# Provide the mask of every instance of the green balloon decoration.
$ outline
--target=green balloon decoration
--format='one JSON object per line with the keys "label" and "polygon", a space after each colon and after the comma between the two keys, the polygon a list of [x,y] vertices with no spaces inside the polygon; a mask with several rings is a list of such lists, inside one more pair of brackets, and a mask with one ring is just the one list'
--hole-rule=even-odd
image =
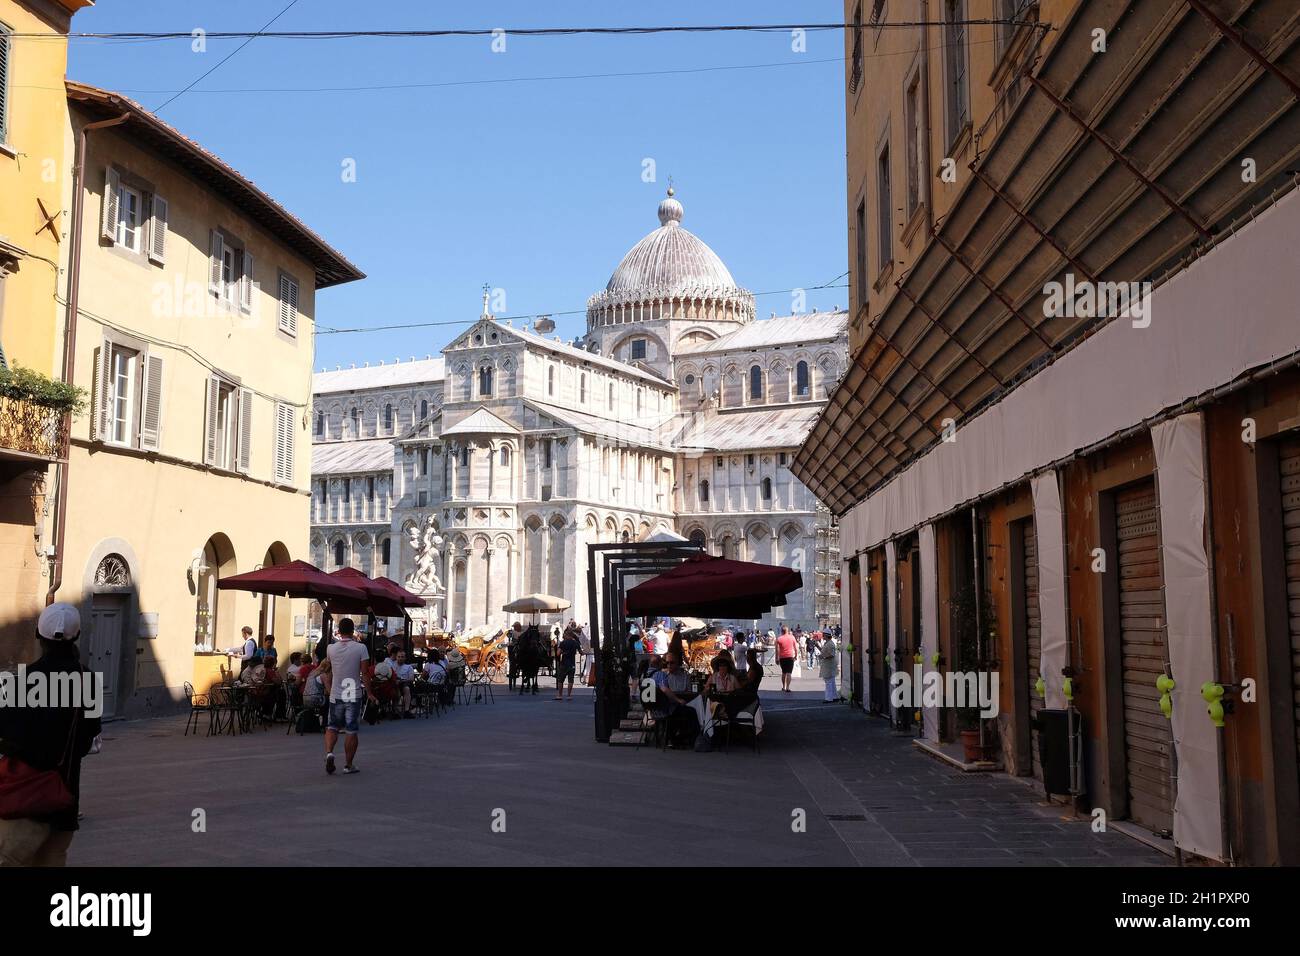
{"label": "green balloon decoration", "polygon": [[1062,687],[1065,699],[1072,702],[1073,698],[1072,678],[1066,677],[1063,682]]}
{"label": "green balloon decoration", "polygon": [[1040,698],[1045,698],[1045,692],[1046,688],[1044,678],[1040,675],[1035,683],[1035,689],[1036,695]]}
{"label": "green balloon decoration", "polygon": [[1171,677],[1162,674],[1156,680],[1156,686],[1161,694],[1159,701],[1159,706],[1162,713],[1167,719],[1171,718],[1173,706],[1172,701],[1171,692],[1176,686],[1175,682]]}
{"label": "green balloon decoration", "polygon": [[940,658],[940,654],[936,652],[931,655],[931,665],[937,668],[939,664]]}
{"label": "green balloon decoration", "polygon": [[920,666],[923,662],[923,655],[918,651],[914,656],[914,663]]}
{"label": "green balloon decoration", "polygon": [[1214,682],[1205,682],[1201,688],[1201,696],[1207,703],[1207,712],[1214,726],[1218,728],[1223,728],[1225,711],[1222,701],[1224,694],[1224,689],[1222,685]]}

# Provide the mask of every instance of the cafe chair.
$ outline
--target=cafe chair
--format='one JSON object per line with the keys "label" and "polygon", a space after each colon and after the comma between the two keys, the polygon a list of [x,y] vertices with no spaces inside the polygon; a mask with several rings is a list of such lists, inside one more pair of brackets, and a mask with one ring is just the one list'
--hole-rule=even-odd
{"label": "cafe chair", "polygon": [[200,716],[207,714],[211,723],[211,705],[208,694],[197,694],[191,682],[186,681],[183,686],[185,695],[189,704],[189,714],[187,718],[187,722],[183,736],[187,736],[192,725],[196,736],[198,736],[199,722]]}

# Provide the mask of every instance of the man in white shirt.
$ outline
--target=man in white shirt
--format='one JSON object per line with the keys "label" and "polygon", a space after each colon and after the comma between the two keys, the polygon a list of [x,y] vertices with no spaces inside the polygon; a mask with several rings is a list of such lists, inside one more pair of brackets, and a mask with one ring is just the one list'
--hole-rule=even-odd
{"label": "man in white shirt", "polygon": [[332,775],[335,770],[334,748],[340,733],[344,736],[345,763],[344,774],[352,774],[358,772],[354,762],[359,743],[358,737],[359,723],[363,700],[362,692],[371,703],[378,703],[370,687],[369,676],[362,667],[369,655],[366,646],[355,639],[355,626],[351,618],[343,618],[338,625],[338,641],[330,645],[327,652],[331,665],[330,703],[328,724],[325,734],[325,770]]}
{"label": "man in white shirt", "polygon": [[657,623],[651,631],[652,643],[653,645],[652,654],[663,655],[667,654],[669,641],[668,632]]}

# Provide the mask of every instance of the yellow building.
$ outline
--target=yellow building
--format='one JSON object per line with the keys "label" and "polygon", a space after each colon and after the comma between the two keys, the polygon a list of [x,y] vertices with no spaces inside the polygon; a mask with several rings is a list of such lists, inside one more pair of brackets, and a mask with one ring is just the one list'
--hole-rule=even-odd
{"label": "yellow building", "polygon": [[[74,12],[91,5],[89,0],[0,0],[0,369],[22,367],[48,376],[60,374],[56,356],[62,312],[57,299],[60,279],[61,239],[67,222],[61,214],[68,165],[65,153],[66,104],[61,92],[66,69],[67,35]],[[38,516],[44,507],[49,465],[66,455],[66,420],[59,410],[6,396],[0,387],[0,668],[25,657],[33,640],[35,618],[43,602],[47,565]]]}
{"label": "yellow building", "polygon": [[71,270],[70,297],[76,304],[74,380],[90,392],[89,410],[72,427],[59,598],[80,604],[86,626],[82,650],[92,668],[106,673],[107,712],[127,716],[164,712],[182,700],[186,681],[202,691],[228,660],[220,651],[239,644],[241,625],[276,634],[281,655],[305,646],[306,605],[216,589],[218,578],[308,555],[310,443],[308,419],[313,351],[314,290],[363,277],[357,269],[276,202],[220,160],[125,97],[69,82],[70,152],[84,153],[84,174],[74,213],[80,224],[80,264]]}

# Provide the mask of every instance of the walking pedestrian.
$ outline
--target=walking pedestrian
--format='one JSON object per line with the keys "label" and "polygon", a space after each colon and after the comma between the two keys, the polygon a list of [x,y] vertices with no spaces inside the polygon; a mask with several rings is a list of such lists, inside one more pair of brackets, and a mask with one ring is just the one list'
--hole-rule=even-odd
{"label": "walking pedestrian", "polygon": [[377,704],[377,700],[371,690],[369,671],[362,668],[369,656],[366,646],[355,639],[355,626],[351,618],[343,618],[338,625],[338,641],[330,646],[327,652],[332,674],[328,725],[325,735],[325,769],[328,774],[335,773],[335,759],[334,748],[341,733],[344,737],[345,775],[359,772],[354,763],[359,744],[358,735],[362,703],[362,691],[369,701]]}
{"label": "walking pedestrian", "polygon": [[[37,773],[55,771],[64,791],[51,801],[47,792],[36,802],[0,784],[0,866],[64,866],[70,844],[78,827],[81,760],[90,750],[101,729],[99,700],[48,700],[46,706],[0,706],[0,753],[6,782],[30,781]],[[51,687],[81,690],[86,684],[78,678],[50,680],[51,675],[84,674],[76,644],[80,631],[80,612],[72,605],[60,601],[42,610],[36,629],[42,656],[26,667],[27,675],[44,674]],[[100,693],[98,683],[92,694]]]}
{"label": "walking pedestrian", "polygon": [[558,650],[558,663],[556,673],[556,693],[555,700],[565,699],[563,693],[564,683],[568,681],[568,700],[572,700],[577,655],[582,647],[576,635],[576,626],[566,630],[559,643]]}
{"label": "walking pedestrian", "polygon": [[777,660],[781,671],[782,692],[791,692],[790,683],[794,667],[799,651],[797,640],[790,632],[787,626],[783,625],[781,633],[776,639]]}

